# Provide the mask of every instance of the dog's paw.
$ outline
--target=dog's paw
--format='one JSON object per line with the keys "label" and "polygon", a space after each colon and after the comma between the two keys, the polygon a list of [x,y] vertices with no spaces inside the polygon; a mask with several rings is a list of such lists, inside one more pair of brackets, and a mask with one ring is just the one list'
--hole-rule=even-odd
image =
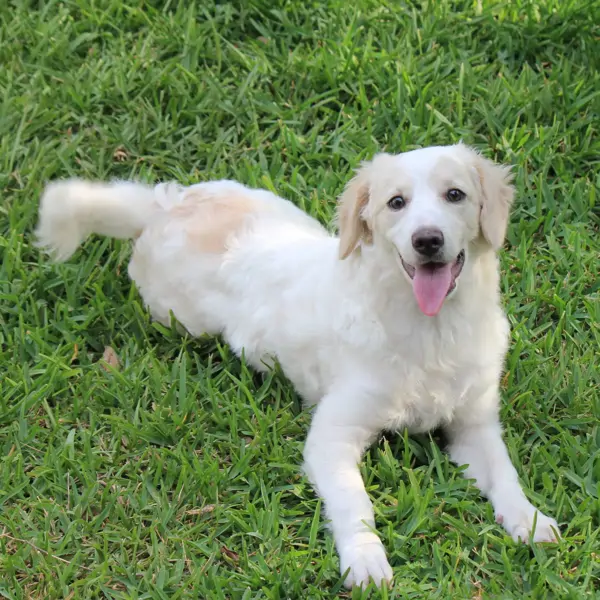
{"label": "dog's paw", "polygon": [[393,573],[386,556],[385,550],[381,542],[378,540],[371,542],[346,546],[340,551],[341,572],[342,576],[349,569],[345,582],[346,587],[350,588],[354,586],[366,587],[372,580],[379,588],[384,581],[390,583],[393,576]]}
{"label": "dog's paw", "polygon": [[533,531],[533,542],[556,542],[560,536],[558,525],[556,521],[531,507],[528,507],[520,510],[512,510],[507,512],[510,514],[498,514],[496,518],[497,522],[502,524],[514,541],[529,542]]}

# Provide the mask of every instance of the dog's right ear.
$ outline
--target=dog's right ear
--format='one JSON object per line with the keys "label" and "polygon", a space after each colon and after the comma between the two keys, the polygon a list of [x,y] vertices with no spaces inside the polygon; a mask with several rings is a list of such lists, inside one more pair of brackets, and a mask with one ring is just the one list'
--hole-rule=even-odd
{"label": "dog's right ear", "polygon": [[368,164],[363,164],[355,176],[347,185],[339,200],[338,207],[338,221],[340,236],[339,257],[344,260],[357,248],[360,242],[371,243],[372,239],[372,231],[365,218],[364,210],[369,201]]}

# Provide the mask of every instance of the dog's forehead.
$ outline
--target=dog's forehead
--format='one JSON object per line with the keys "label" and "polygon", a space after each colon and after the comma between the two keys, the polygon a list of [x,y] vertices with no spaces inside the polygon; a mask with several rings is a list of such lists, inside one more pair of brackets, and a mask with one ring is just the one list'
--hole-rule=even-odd
{"label": "dog's forehead", "polygon": [[449,174],[458,170],[462,170],[466,167],[465,158],[458,147],[454,146],[436,146],[410,151],[397,155],[398,166],[403,170],[411,174],[415,177],[422,177],[427,176],[432,173],[441,174]]}
{"label": "dog's forehead", "polygon": [[469,157],[460,146],[438,146],[420,149],[394,155],[382,155],[376,163],[376,176],[371,178],[371,188],[383,190],[387,193],[393,188],[401,192],[410,194],[422,185],[429,187],[442,187],[446,185],[469,185],[473,177],[474,167]]}

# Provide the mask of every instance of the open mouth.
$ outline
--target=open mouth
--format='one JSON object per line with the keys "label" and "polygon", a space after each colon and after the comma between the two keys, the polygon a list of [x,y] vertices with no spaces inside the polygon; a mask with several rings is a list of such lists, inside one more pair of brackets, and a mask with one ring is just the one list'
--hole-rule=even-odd
{"label": "open mouth", "polygon": [[446,297],[455,289],[457,280],[462,270],[465,260],[465,250],[461,251],[453,262],[444,263],[440,262],[429,262],[414,266],[410,265],[400,256],[403,267],[412,281],[414,294],[420,309],[426,316],[435,316],[440,311]]}

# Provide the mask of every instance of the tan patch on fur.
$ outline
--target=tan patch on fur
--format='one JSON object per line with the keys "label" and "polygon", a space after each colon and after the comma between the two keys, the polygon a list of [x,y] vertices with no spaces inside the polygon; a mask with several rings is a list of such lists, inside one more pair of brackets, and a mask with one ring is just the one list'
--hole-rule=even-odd
{"label": "tan patch on fur", "polygon": [[251,215],[266,211],[265,206],[251,198],[242,194],[233,194],[225,196],[205,195],[194,192],[185,196],[183,203],[171,209],[170,214],[184,221],[188,244],[195,249],[203,253],[218,254],[225,253],[230,237],[242,230]]}

